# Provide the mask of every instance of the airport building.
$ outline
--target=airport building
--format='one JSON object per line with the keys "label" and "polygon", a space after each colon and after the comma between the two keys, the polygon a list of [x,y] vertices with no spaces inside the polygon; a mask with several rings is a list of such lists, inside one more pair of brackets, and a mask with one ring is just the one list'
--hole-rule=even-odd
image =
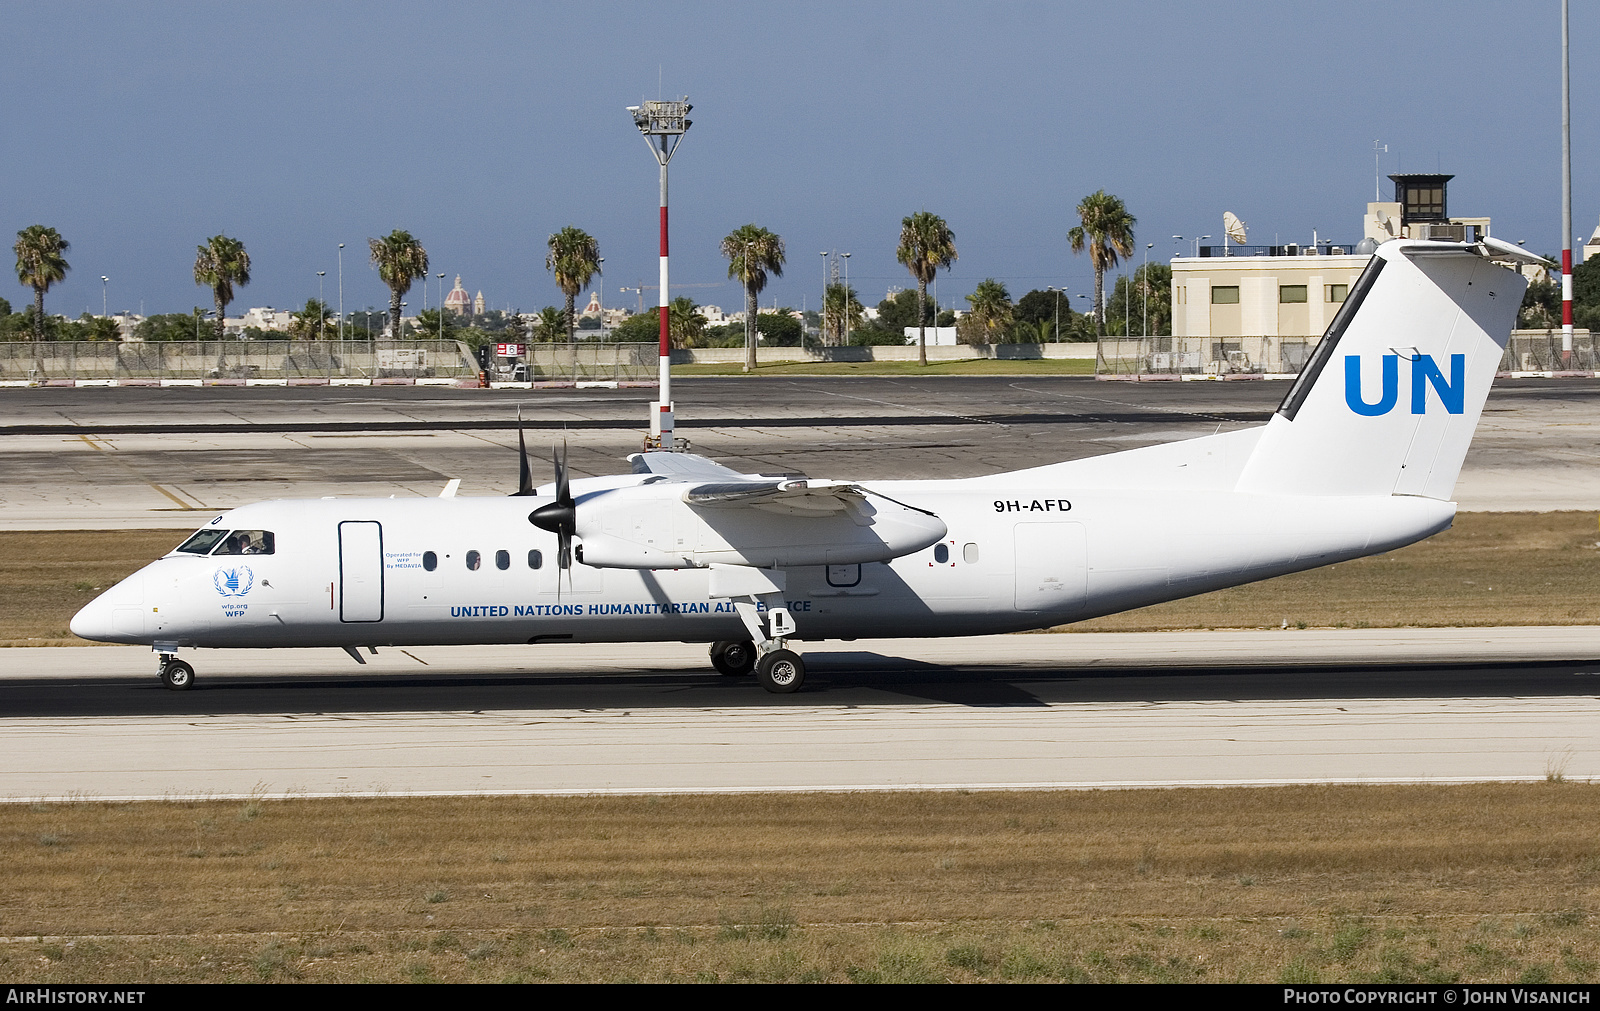
{"label": "airport building", "polygon": [[1472,242],[1491,233],[1489,217],[1451,217],[1448,206],[1448,174],[1399,174],[1388,177],[1394,182],[1394,200],[1368,203],[1359,241],[1334,241],[1314,235],[1308,244],[1254,245],[1231,243],[1197,247],[1196,254],[1172,259],[1172,337],[1101,341],[1100,373],[1245,375],[1296,373],[1301,369],[1379,244],[1398,237]]}

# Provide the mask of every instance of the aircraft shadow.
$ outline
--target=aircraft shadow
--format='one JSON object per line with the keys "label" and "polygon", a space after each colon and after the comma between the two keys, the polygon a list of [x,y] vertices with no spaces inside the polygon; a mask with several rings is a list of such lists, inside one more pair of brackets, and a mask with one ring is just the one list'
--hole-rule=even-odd
{"label": "aircraft shadow", "polygon": [[103,717],[464,712],[511,710],[719,709],[947,704],[974,707],[1034,707],[1081,703],[1140,703],[1492,697],[1593,697],[1600,693],[1600,664],[1562,663],[1094,669],[1005,666],[948,667],[871,653],[828,653],[811,657],[804,691],[791,695],[770,695],[751,677],[735,678],[678,669],[605,673],[559,671],[449,674],[436,668],[413,675],[377,674],[331,675],[312,673],[253,677],[201,676],[190,692],[168,692],[152,678],[19,678],[0,681],[0,714],[10,717]]}

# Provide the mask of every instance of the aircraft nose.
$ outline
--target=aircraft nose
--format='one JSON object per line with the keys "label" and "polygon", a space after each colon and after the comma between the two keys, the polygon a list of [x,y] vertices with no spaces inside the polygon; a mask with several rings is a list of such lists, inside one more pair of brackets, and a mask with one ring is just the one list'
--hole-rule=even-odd
{"label": "aircraft nose", "polygon": [[112,636],[114,629],[112,609],[102,595],[80,609],[71,620],[70,629],[74,636],[88,640],[103,641]]}
{"label": "aircraft nose", "polygon": [[81,638],[95,641],[141,643],[144,630],[144,582],[142,573],[136,573],[112,587],[91,601],[76,613],[69,624],[72,633]]}

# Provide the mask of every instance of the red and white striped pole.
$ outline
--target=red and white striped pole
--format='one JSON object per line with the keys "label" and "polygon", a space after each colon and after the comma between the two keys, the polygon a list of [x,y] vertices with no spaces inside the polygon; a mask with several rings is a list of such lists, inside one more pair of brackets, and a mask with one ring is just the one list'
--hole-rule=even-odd
{"label": "red and white striped pole", "polygon": [[629,111],[659,164],[660,290],[659,309],[659,399],[651,405],[650,435],[646,447],[670,451],[678,449],[674,433],[674,418],[670,384],[670,313],[668,215],[668,164],[683,135],[692,124],[686,117],[692,107],[685,98],[675,101],[648,101],[637,107],[629,107]]}
{"label": "red and white striped pole", "polygon": [[670,361],[671,348],[670,337],[669,252],[668,204],[668,164],[664,159],[660,164],[660,228],[659,279],[660,302],[659,311],[659,398],[652,406],[651,436],[662,450],[675,450],[673,403],[671,396]]}
{"label": "red and white striped pole", "polygon": [[1571,368],[1573,346],[1572,275],[1570,116],[1570,90],[1568,16],[1568,0],[1562,0],[1561,12],[1562,60],[1562,258],[1562,311],[1563,315],[1562,368]]}

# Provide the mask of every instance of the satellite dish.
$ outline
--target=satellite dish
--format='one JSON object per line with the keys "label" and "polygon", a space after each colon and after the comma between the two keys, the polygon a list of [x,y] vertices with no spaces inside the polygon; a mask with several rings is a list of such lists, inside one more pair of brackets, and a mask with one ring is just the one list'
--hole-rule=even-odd
{"label": "satellite dish", "polygon": [[1246,244],[1246,224],[1239,219],[1232,211],[1224,213],[1224,230],[1227,238],[1238,244]]}

